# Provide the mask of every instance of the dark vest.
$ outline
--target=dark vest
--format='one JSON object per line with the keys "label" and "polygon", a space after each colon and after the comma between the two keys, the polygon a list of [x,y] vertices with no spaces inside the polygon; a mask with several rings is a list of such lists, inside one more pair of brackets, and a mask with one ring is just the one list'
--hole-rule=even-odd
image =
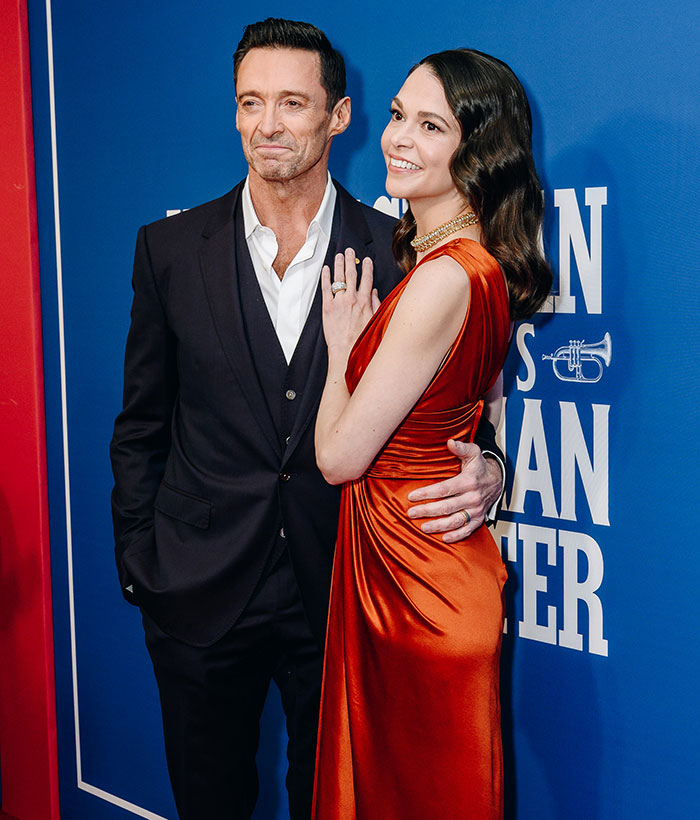
{"label": "dark vest", "polygon": [[[233,218],[236,229],[236,262],[245,333],[258,380],[277,431],[283,455],[292,432],[304,392],[318,336],[322,332],[321,307],[322,302],[320,284],[316,291],[310,311],[290,363],[287,363],[260,288],[246,242],[241,202],[240,198]],[[267,563],[268,569],[276,562],[285,548],[281,507],[278,501],[280,535],[273,544]],[[339,219],[337,207],[324,264],[332,265],[337,241]]]}

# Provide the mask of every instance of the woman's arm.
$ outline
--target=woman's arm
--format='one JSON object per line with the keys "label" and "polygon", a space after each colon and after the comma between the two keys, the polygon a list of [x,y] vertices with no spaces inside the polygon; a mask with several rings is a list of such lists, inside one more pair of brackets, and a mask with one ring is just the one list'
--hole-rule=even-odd
{"label": "woman's arm", "polygon": [[[372,289],[364,267],[361,288],[355,289],[354,253],[344,259],[347,290],[333,297],[330,288],[330,273],[325,269],[322,283],[323,291],[324,329],[328,346],[328,374],[317,419],[315,437],[317,462],[326,480],[333,484],[352,480],[362,475],[385,443],[427,388],[456,337],[465,318],[469,300],[469,280],[462,267],[450,257],[442,256],[421,265],[412,276],[399,300],[380,344],[351,397],[345,383],[345,372],[350,351],[362,327],[361,321]],[[336,264],[335,280],[341,278]]]}

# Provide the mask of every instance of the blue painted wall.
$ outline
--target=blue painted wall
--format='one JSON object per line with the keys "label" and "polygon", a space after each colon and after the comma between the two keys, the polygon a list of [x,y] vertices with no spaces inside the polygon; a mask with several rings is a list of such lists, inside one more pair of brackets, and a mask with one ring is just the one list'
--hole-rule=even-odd
{"label": "blue painted wall", "polygon": [[[560,280],[553,311],[536,316],[512,348],[506,371],[507,399],[505,429],[510,476],[499,534],[509,569],[508,624],[503,656],[508,815],[523,820],[651,820],[694,816],[700,801],[697,608],[698,547],[699,381],[697,184],[700,158],[700,8],[688,0],[664,8],[651,2],[477,2],[382,6],[375,3],[264,2],[247,11],[230,2],[111,3],[77,0],[50,4],[51,32],[44,2],[30,0],[44,315],[62,803],[64,815],[79,820],[175,816],[165,771],[158,704],[137,612],[122,602],[113,565],[107,445],[121,398],[121,366],[128,319],[133,242],[139,225],[224,193],[246,172],[234,123],[231,55],[246,23],[269,15],[311,20],[322,27],[347,58],[354,124],[333,146],[331,170],[359,199],[372,204],[384,193],[379,139],[391,100],[412,62],[433,51],[467,44],[509,61],[529,92],[535,121],[535,150],[549,209],[544,241]],[[278,702],[273,694],[266,712],[261,761],[263,784],[257,818],[285,818],[283,733]],[[51,135],[49,69],[55,78],[55,143]],[[62,409],[61,332],[64,336],[66,412]],[[558,350],[560,357],[558,378],[549,359]],[[582,371],[567,367],[583,354]]]}

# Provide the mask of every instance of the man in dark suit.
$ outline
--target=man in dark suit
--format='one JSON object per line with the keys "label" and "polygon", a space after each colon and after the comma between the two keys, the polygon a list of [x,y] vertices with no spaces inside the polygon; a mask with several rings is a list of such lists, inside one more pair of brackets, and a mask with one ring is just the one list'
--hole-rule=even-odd
{"label": "man in dark suit", "polygon": [[[356,201],[327,175],[331,139],[345,130],[351,120],[343,60],[320,31],[310,24],[270,20],[248,26],[234,57],[238,127],[249,168],[248,178],[223,197],[139,230],[133,276],[134,298],[126,352],[124,409],[117,419],[111,449],[115,486],[112,499],[119,575],[126,599],[140,606],[161,698],[168,765],[181,820],[250,818],[258,792],[255,762],[259,718],[271,679],[279,686],[287,719],[290,815],[295,820],[309,818],[325,627],[340,490],[325,483],[316,466],[313,442],[314,422],[326,372],[326,353],[321,324],[319,272],[340,251],[352,247],[359,258],[372,257],[379,296],[387,294],[400,278],[391,255],[392,219]],[[428,493],[439,500],[419,513],[434,517],[422,525],[449,532],[449,540],[458,540],[483,521],[486,507],[500,494],[500,467],[482,457],[476,445],[465,445],[462,474]],[[484,446],[494,450],[493,428],[481,428]]]}

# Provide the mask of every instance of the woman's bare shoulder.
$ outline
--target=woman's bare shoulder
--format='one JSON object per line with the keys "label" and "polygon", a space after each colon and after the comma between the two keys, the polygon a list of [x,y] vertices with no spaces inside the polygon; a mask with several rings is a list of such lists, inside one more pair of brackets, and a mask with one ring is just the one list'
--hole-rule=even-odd
{"label": "woman's bare shoulder", "polygon": [[441,294],[451,299],[469,294],[470,284],[469,276],[462,264],[449,255],[445,254],[433,258],[419,265],[415,270],[406,286],[406,294],[414,297],[438,299]]}
{"label": "woman's bare shoulder", "polygon": [[451,341],[466,313],[470,297],[470,281],[463,268],[459,263],[450,257],[441,255],[419,265],[411,275],[398,301],[388,331],[397,330],[399,326],[406,326],[411,333],[416,333],[416,327],[420,326],[421,331],[417,336],[433,336],[437,339],[445,333],[449,336]]}

